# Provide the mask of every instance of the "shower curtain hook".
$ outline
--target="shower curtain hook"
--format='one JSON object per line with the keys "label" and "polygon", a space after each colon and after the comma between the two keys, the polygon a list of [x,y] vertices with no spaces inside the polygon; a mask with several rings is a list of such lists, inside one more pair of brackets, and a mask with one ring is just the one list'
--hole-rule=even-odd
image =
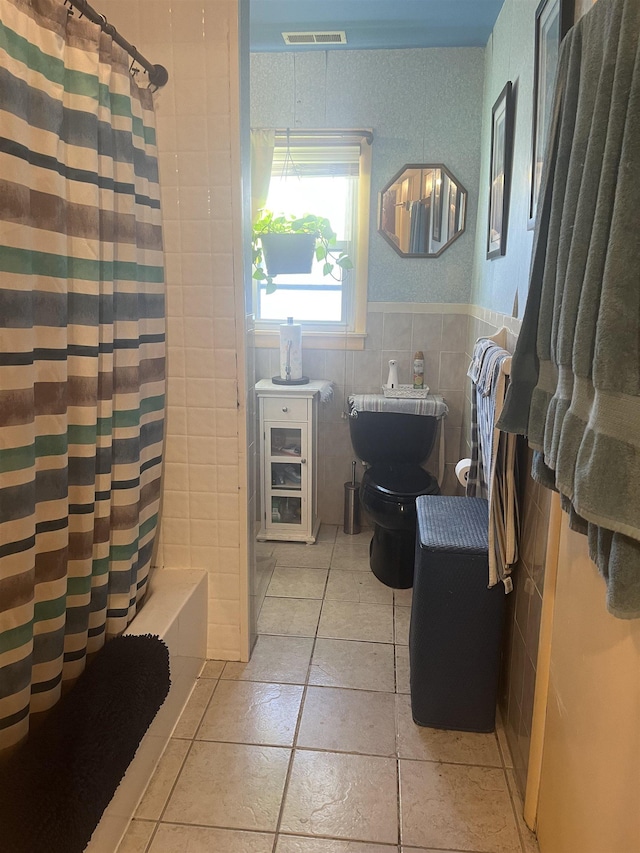
{"label": "shower curtain hook", "polygon": [[[140,72],[141,68],[135,67],[135,56],[133,56],[129,68],[129,73],[133,76]],[[137,48],[133,44],[132,49],[133,52],[137,52]]]}

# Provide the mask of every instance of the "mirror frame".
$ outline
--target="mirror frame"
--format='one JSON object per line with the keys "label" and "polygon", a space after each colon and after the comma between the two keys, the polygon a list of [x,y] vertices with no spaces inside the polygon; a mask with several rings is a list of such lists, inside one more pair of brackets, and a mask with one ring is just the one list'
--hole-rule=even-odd
{"label": "mirror frame", "polygon": [[[408,163],[403,165],[383,187],[380,191],[378,197],[378,214],[377,218],[378,232],[401,258],[437,258],[457,240],[466,231],[466,224],[468,200],[468,193],[466,189],[446,166],[441,163]],[[405,171],[412,169],[439,169],[446,173],[464,195],[465,200],[463,221],[462,228],[440,248],[439,252],[431,253],[409,253],[401,250],[382,227],[383,195],[395,184]]]}

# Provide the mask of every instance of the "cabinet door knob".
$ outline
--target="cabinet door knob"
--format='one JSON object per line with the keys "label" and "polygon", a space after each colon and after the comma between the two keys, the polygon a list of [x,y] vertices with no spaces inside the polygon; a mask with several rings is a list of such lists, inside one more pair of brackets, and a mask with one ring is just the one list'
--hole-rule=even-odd
{"label": "cabinet door knob", "polygon": [[287,411],[288,413],[288,408],[289,407],[286,406],[282,407],[282,412],[286,413]]}
{"label": "cabinet door knob", "polygon": [[306,464],[306,458],[303,458],[300,460],[301,464]]}

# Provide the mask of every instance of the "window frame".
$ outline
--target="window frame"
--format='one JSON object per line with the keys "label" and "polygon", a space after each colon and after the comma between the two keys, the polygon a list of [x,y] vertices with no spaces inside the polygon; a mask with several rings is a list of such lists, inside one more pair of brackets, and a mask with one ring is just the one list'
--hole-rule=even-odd
{"label": "window frame", "polygon": [[[368,262],[369,252],[372,148],[370,131],[368,139],[361,131],[342,129],[330,131],[347,144],[357,142],[360,146],[357,205],[357,223],[354,268],[348,288],[343,295],[350,309],[350,319],[344,322],[325,321],[316,323],[301,321],[303,338],[307,339],[309,346],[319,349],[363,349],[366,335],[366,312],[368,281]],[[279,346],[279,320],[262,320],[257,317],[259,283],[254,281],[253,305],[256,316],[254,317],[256,346],[275,348]],[[327,141],[327,130],[310,129],[296,132],[295,145],[318,144]],[[287,135],[276,132],[276,143],[280,148]]]}

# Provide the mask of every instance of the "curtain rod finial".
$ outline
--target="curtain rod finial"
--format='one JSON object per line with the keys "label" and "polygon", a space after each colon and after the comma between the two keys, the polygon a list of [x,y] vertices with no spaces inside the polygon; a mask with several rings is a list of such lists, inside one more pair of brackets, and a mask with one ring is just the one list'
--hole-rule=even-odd
{"label": "curtain rod finial", "polygon": [[157,88],[164,86],[168,81],[169,77],[167,69],[163,66],[158,64],[154,64],[153,69],[148,72],[149,83]]}

